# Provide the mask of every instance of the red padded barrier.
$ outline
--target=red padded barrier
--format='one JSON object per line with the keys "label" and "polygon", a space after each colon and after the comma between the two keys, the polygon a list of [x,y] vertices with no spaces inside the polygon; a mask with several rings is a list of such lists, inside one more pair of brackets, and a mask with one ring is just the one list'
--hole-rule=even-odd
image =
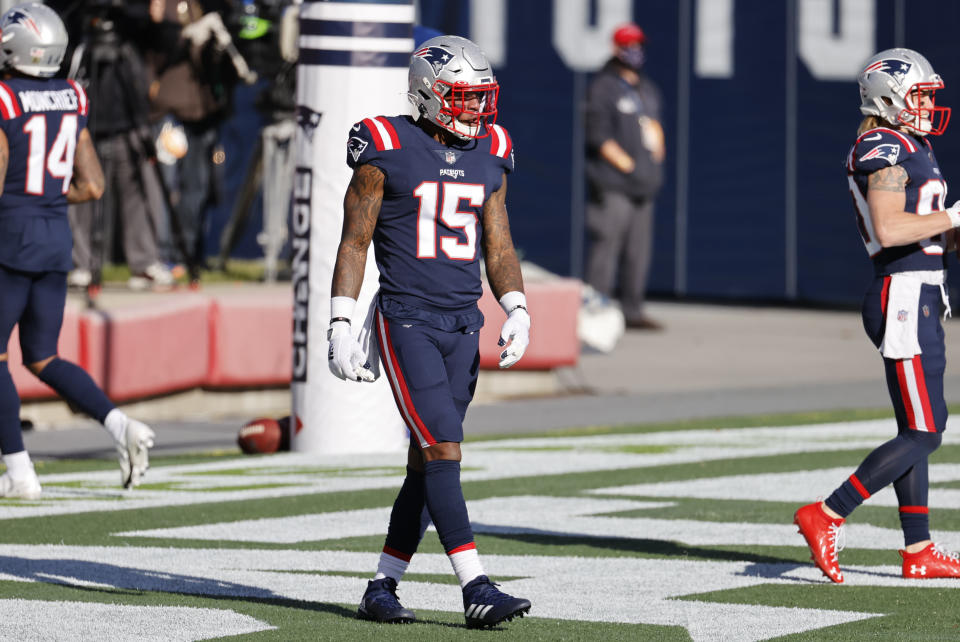
{"label": "red padded barrier", "polygon": [[208,325],[210,301],[207,297],[181,294],[146,306],[122,308],[107,312],[86,312],[83,325],[84,343],[90,371],[109,397],[115,401],[152,396],[203,385],[209,368],[210,334]]}
{"label": "red padded barrier", "polygon": [[[265,293],[210,296],[196,293],[162,296],[134,307],[79,312],[74,306],[66,307],[58,354],[84,367],[112,400],[121,401],[159,395],[198,386],[227,387],[286,385],[291,377],[292,294],[274,291]],[[533,322],[531,342],[523,358],[512,370],[543,370],[575,364],[578,358],[577,315],[580,304],[580,282],[573,278],[529,283],[526,289],[528,306]],[[496,345],[504,314],[486,286],[479,305],[487,320],[480,336],[481,368],[496,369],[501,349]],[[55,398],[55,393],[30,374],[22,365],[16,329],[9,347],[11,372],[22,399]]]}
{"label": "red padded barrier", "polygon": [[[19,326],[13,330],[8,347],[8,359],[10,372],[21,399],[40,399],[53,398],[57,396],[53,390],[34,376],[22,363],[22,357],[19,341]],[[57,349],[59,356],[85,367],[80,357],[80,337],[79,322],[80,314],[77,308],[67,305],[64,311],[64,316]]]}
{"label": "red padded barrier", "polygon": [[206,384],[210,386],[249,386],[280,385],[290,383],[292,368],[292,296],[292,292],[250,296],[223,296],[214,298],[210,309],[211,354]]}
{"label": "red padded barrier", "polygon": [[[581,284],[579,280],[563,278],[544,282],[533,282],[525,285],[525,293],[532,322],[530,343],[523,357],[511,370],[543,370],[576,364],[579,356],[580,344],[577,334],[577,317],[581,301]],[[501,350],[497,344],[501,327],[506,315],[486,285],[479,305],[485,317],[485,323],[480,335],[480,367],[487,369],[497,369]]]}

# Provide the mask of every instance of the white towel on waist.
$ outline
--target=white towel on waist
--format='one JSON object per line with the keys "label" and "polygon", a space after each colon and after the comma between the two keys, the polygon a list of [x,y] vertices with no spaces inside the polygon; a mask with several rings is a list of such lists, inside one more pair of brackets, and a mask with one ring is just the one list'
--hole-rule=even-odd
{"label": "white towel on waist", "polygon": [[885,330],[880,350],[884,357],[894,359],[910,359],[921,352],[918,337],[918,319],[919,301],[923,280],[906,274],[895,274],[890,277],[886,310]]}
{"label": "white towel on waist", "polygon": [[357,339],[366,358],[367,367],[373,374],[376,379],[381,375],[379,348],[377,336],[376,323],[377,303],[378,295],[374,294],[360,328]]}

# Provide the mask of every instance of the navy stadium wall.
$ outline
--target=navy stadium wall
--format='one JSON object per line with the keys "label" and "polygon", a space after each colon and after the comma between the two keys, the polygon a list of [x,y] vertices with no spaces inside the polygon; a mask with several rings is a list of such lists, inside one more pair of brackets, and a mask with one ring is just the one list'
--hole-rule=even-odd
{"label": "navy stadium wall", "polygon": [[[598,0],[420,0],[420,22],[429,27],[473,38],[490,51],[501,86],[501,120],[515,140],[517,171],[508,199],[515,240],[524,257],[564,275],[580,275],[583,261],[582,215],[583,195],[580,110],[588,76],[609,53],[607,38],[576,36],[620,17],[633,18],[648,33],[648,74],[662,87],[667,108],[663,123],[668,139],[667,180],[658,203],[651,293],[674,296],[850,304],[859,300],[872,271],[856,229],[843,164],[860,119],[856,75],[859,64],[875,51],[895,46],[915,47],[927,56],[945,80],[946,90],[937,93],[938,103],[960,107],[960,61],[954,45],[960,5],[950,0],[926,0],[922,12],[905,0],[697,0],[622,2]],[[960,121],[933,142],[946,180],[960,180]]]}

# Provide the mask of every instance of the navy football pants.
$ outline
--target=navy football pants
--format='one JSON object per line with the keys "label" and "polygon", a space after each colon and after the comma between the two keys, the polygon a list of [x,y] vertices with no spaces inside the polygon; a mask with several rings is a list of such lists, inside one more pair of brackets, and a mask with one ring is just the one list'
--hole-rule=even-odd
{"label": "navy football pants", "polygon": [[[943,378],[946,364],[944,334],[940,320],[941,296],[939,286],[923,284],[918,309],[906,312],[918,316],[918,337],[922,353],[909,360],[883,359],[888,389],[894,408],[899,430],[917,430],[925,432],[942,432],[946,426],[947,410],[943,392]],[[866,293],[862,307],[862,317],[865,330],[872,342],[879,348],[883,337],[886,314],[898,314],[897,310],[887,310],[887,290],[889,286],[889,276],[875,279]]]}
{"label": "navy football pants", "polygon": [[62,324],[66,292],[66,272],[25,273],[0,266],[0,338],[5,353],[14,327],[19,322],[19,334],[24,363],[28,364],[43,360],[56,354],[59,335]]}
{"label": "navy football pants", "polygon": [[411,434],[411,439],[422,448],[441,442],[463,442],[463,420],[474,393],[479,369],[479,332],[442,331],[425,326],[390,321],[377,309],[376,323],[381,356],[398,408]]}
{"label": "navy football pants", "polygon": [[[849,478],[826,499],[826,504],[844,518],[866,499],[891,483],[895,487],[906,546],[929,539],[928,500],[928,457],[940,444],[947,417],[947,411],[943,393],[943,377],[945,369],[944,333],[940,322],[941,296],[939,286],[923,285],[917,309],[904,312],[917,315],[919,341],[922,352],[911,359],[883,359],[888,389],[893,404],[898,426],[898,436],[872,451]],[[878,349],[884,334],[886,315],[901,312],[887,308],[890,277],[875,278],[866,294],[861,308],[865,331]]]}

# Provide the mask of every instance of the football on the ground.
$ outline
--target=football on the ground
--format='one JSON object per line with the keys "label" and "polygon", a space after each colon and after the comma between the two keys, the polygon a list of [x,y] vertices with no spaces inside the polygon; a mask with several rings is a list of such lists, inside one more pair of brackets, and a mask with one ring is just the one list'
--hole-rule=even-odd
{"label": "football on the ground", "polygon": [[283,435],[281,427],[277,420],[270,418],[258,418],[248,423],[241,428],[238,435],[238,445],[244,453],[249,454],[273,453],[279,451]]}

